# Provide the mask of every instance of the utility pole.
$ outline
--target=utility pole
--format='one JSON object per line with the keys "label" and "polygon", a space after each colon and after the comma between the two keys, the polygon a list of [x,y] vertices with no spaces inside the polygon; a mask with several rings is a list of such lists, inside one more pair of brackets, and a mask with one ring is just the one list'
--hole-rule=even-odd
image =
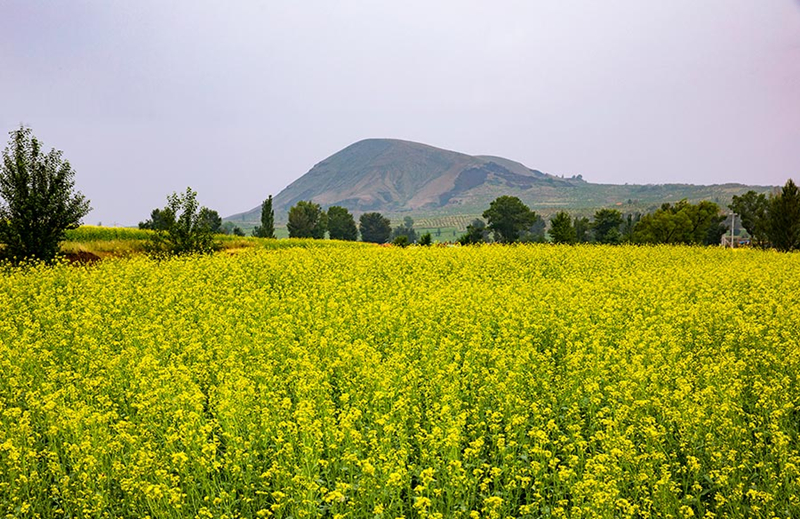
{"label": "utility pole", "polygon": [[735,232],[735,219],[736,215],[735,213],[731,213],[732,222],[731,225],[731,248],[734,248]]}

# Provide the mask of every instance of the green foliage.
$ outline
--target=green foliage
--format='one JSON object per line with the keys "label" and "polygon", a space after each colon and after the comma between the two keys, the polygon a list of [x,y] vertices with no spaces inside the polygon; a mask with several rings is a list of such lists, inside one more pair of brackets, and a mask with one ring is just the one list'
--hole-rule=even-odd
{"label": "green foliage", "polygon": [[523,243],[544,243],[546,240],[545,236],[546,224],[543,218],[534,212],[535,217],[533,222],[526,231],[521,234],[519,241]]}
{"label": "green foliage", "polygon": [[169,208],[160,209],[156,207],[151,213],[150,219],[143,221],[138,224],[138,228],[144,230],[159,230],[166,231],[175,219],[175,215],[170,212]]}
{"label": "green foliage", "polygon": [[204,207],[200,208],[197,199],[197,193],[188,187],[183,194],[172,193],[168,198],[168,205],[161,211],[161,215],[172,216],[166,223],[166,229],[157,229],[153,242],[153,252],[176,254],[184,254],[213,251],[217,248],[210,223],[214,214]]}
{"label": "green foliage", "polygon": [[591,223],[587,217],[575,217],[574,221],[574,225],[576,236],[576,243],[587,243],[591,241]]}
{"label": "green foliage", "polygon": [[456,241],[462,245],[471,245],[481,243],[489,242],[489,232],[484,221],[480,219],[475,219],[472,223],[467,226],[467,232]]}
{"label": "green foliage", "polygon": [[784,186],[780,194],[771,198],[768,212],[769,216],[768,233],[773,246],[781,251],[791,251],[800,249],[800,193],[797,186],[790,178]]}
{"label": "green foliage", "polygon": [[329,237],[331,239],[347,241],[356,241],[358,237],[358,230],[353,216],[346,208],[339,206],[330,206],[327,212]]}
{"label": "green foliage", "polygon": [[389,240],[391,233],[391,223],[389,219],[377,212],[370,212],[362,214],[359,220],[359,228],[362,239],[365,242],[376,243],[380,244],[385,243]]}
{"label": "green foliage", "polygon": [[411,244],[410,243],[410,242],[407,235],[402,234],[398,236],[397,236],[392,240],[392,244],[396,246],[402,247],[406,247]]}
{"label": "green foliage", "polygon": [[502,243],[512,243],[518,241],[537,221],[538,215],[522,202],[519,198],[512,196],[501,196],[490,203],[490,207],[482,215],[488,222],[487,226],[494,234],[495,241]]}
{"label": "green foliage", "polygon": [[327,214],[323,212],[319,204],[314,203],[310,201],[300,201],[289,210],[287,227],[290,238],[306,238],[323,239],[327,228]]}
{"label": "green foliage", "polygon": [[262,202],[261,209],[261,224],[255,227],[252,232],[253,236],[264,238],[276,238],[275,234],[274,219],[274,212],[272,199],[272,195],[269,195],[267,199]]}
{"label": "green foliage", "polygon": [[0,173],[0,243],[5,244],[1,254],[13,261],[32,258],[48,261],[54,259],[67,230],[77,228],[81,220],[91,209],[88,200],[79,192],[74,191],[74,171],[69,162],[63,159],[61,151],[53,149],[47,153],[42,152],[43,146],[33,134],[31,128],[21,127],[9,133],[11,138],[2,155],[3,160]]}
{"label": "green foliage", "polygon": [[551,224],[550,233],[551,238],[554,243],[559,243],[574,244],[577,240],[575,228],[572,223],[572,219],[568,213],[564,211],[559,211],[550,221]]}
{"label": "green foliage", "polygon": [[[629,213],[624,216],[624,220],[621,229],[622,241],[625,243],[634,243],[634,235],[636,227],[641,219],[642,214],[636,213]],[[724,232],[724,226],[723,229]]]}
{"label": "green foliage", "polygon": [[596,242],[604,244],[618,244],[622,242],[623,236],[621,230],[624,220],[622,214],[617,209],[601,209],[596,212],[591,227]]}
{"label": "green foliage", "polygon": [[432,243],[432,236],[429,231],[420,236],[417,242],[419,246],[430,246]]}
{"label": "green foliage", "polygon": [[204,207],[200,209],[198,217],[198,225],[207,229],[213,234],[216,234],[222,232],[222,219],[217,211]]}
{"label": "green foliage", "polygon": [[412,243],[416,242],[417,238],[417,234],[413,227],[414,221],[411,217],[407,216],[403,219],[403,224],[395,228],[392,233],[392,238],[397,238],[401,236],[406,236],[408,242]]}
{"label": "green foliage", "polygon": [[731,204],[728,207],[738,215],[741,224],[750,236],[752,244],[758,246],[765,246],[769,240],[769,228],[768,211],[770,206],[770,202],[764,194],[751,190],[740,196],[733,195]]}
{"label": "green foliage", "polygon": [[718,244],[725,229],[721,224],[725,217],[721,215],[719,207],[714,202],[704,201],[697,204],[690,204],[685,199],[674,205],[666,203],[659,209],[653,213],[643,216],[634,229],[634,241],[638,243],[691,244]]}

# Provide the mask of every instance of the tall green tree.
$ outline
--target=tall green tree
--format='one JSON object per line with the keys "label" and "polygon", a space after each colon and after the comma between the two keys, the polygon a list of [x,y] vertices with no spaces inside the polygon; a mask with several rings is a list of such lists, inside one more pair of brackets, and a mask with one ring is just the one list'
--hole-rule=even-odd
{"label": "tall green tree", "polygon": [[261,209],[261,225],[256,226],[252,232],[253,236],[264,238],[275,238],[274,216],[274,212],[272,199],[272,195],[269,195],[267,199],[262,202]]}
{"label": "tall green tree", "polygon": [[44,153],[42,144],[33,134],[31,128],[22,127],[9,133],[11,138],[2,155],[2,166],[0,173],[0,243],[4,244],[3,255],[15,261],[30,257],[50,262],[57,254],[60,242],[65,239],[65,231],[79,226],[82,218],[90,211],[90,203],[81,193],[75,190],[74,171],[69,162],[62,158],[62,152],[54,149]]}
{"label": "tall green tree", "polygon": [[510,196],[501,196],[490,203],[490,207],[482,215],[488,223],[487,227],[494,233],[495,241],[502,243],[512,243],[517,241],[537,222],[537,214],[522,202],[518,197]]}
{"label": "tall green tree", "polygon": [[289,210],[287,227],[289,232],[289,236],[293,238],[306,238],[323,239],[327,228],[327,214],[321,209],[320,205],[309,201],[300,201]]}
{"label": "tall green tree", "polygon": [[555,216],[550,219],[551,227],[549,232],[552,240],[555,243],[575,244],[577,240],[577,236],[570,215],[564,211],[559,211]]}
{"label": "tall green tree", "polygon": [[781,251],[792,251],[800,249],[800,193],[797,186],[792,179],[789,179],[784,186],[779,194],[771,198],[768,211],[769,221],[768,231],[770,240],[775,248]]}
{"label": "tall green tree", "polygon": [[213,231],[209,221],[213,219],[213,214],[206,207],[200,207],[197,201],[197,193],[188,187],[183,194],[173,193],[167,197],[167,206],[160,212],[163,218],[167,218],[165,228],[157,230],[154,240],[156,252],[165,252],[173,254],[182,254],[210,252],[217,248],[217,244],[213,241]]}
{"label": "tall green tree", "polygon": [[328,225],[328,230],[330,239],[349,241],[356,241],[358,237],[358,230],[353,216],[346,208],[339,206],[330,206],[327,211]]}
{"label": "tall green tree", "polygon": [[768,210],[769,212],[770,202],[764,194],[751,190],[740,196],[734,195],[731,203],[728,207],[737,215],[742,226],[750,236],[752,245],[763,247],[768,243],[769,225]]}
{"label": "tall green tree", "polygon": [[359,221],[359,228],[363,242],[367,242],[380,244],[385,243],[389,240],[392,231],[390,220],[377,212],[369,212],[361,215]]}
{"label": "tall green tree", "polygon": [[604,244],[619,244],[622,240],[621,226],[625,223],[621,212],[615,209],[602,209],[595,212],[594,218],[591,226],[595,241]]}

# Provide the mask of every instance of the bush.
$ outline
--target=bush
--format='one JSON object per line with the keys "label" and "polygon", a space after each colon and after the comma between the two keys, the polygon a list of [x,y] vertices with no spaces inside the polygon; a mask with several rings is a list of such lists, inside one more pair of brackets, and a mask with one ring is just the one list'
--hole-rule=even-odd
{"label": "bush", "polygon": [[196,199],[197,193],[188,187],[182,195],[174,193],[168,197],[168,206],[160,212],[172,218],[167,219],[162,229],[158,229],[153,239],[153,252],[175,254],[184,254],[200,252],[210,252],[217,249],[218,245],[213,241],[213,233],[208,216],[210,212],[206,207],[200,208]]}

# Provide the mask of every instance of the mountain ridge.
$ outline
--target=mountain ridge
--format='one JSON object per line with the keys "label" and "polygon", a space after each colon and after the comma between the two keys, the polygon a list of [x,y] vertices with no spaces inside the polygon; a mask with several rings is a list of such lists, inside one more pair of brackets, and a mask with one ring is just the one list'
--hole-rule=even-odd
{"label": "mountain ridge", "polygon": [[[495,197],[503,195],[517,196],[534,209],[543,210],[558,208],[566,210],[627,204],[648,206],[687,198],[690,202],[708,199],[723,204],[729,202],[731,196],[753,189],[759,192],[768,192],[773,186],[748,186],[741,184],[719,184],[708,186],[685,184],[627,185],[595,184],[584,181],[580,175],[566,178],[548,174],[507,158],[490,155],[470,155],[411,141],[396,139],[372,138],[355,142],[314,165],[308,172],[295,180],[273,198],[276,221],[285,221],[289,208],[300,200],[310,200],[325,207],[336,205],[344,206],[356,214],[373,211],[394,215],[409,213],[421,215],[480,214]],[[260,218],[260,205],[250,210],[230,216],[226,220],[237,222],[257,222]]]}

